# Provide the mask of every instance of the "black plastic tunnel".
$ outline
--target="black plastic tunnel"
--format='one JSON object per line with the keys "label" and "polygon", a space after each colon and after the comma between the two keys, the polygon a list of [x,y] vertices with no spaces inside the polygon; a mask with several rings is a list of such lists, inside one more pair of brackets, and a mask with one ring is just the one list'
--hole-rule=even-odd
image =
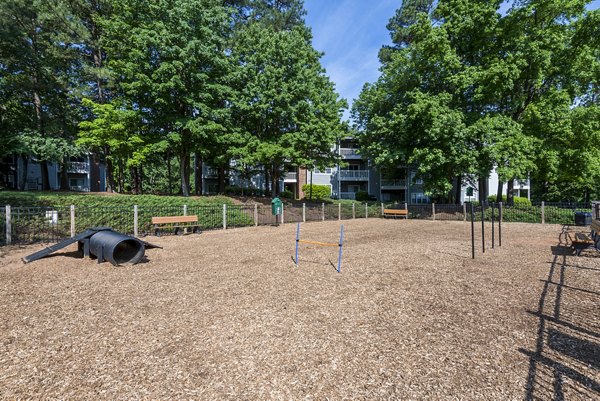
{"label": "black plastic tunnel", "polygon": [[131,264],[135,264],[141,261],[145,253],[145,248],[143,243],[137,239],[111,230],[100,231],[90,237],[89,249],[91,254],[109,261],[114,265]]}

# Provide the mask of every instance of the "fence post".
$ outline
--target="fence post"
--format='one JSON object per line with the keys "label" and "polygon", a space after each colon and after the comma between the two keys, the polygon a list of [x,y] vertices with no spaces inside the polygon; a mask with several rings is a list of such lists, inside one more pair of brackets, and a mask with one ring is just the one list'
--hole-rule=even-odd
{"label": "fence post", "polygon": [[408,202],[404,202],[404,209],[407,210],[408,210],[407,203]]}
{"label": "fence post", "polygon": [[463,213],[464,217],[463,221],[466,221],[466,203],[463,203]]}
{"label": "fence post", "polygon": [[355,219],[355,204],[353,201],[352,206],[352,218]]}
{"label": "fence post", "polygon": [[225,230],[227,227],[227,205],[225,204],[223,204],[223,229]]}
{"label": "fence post", "polygon": [[322,221],[325,221],[325,204],[323,201],[322,206]]}
{"label": "fence post", "polygon": [[70,208],[70,229],[71,237],[72,239],[75,235],[75,205],[71,205]]}
{"label": "fence post", "polygon": [[381,216],[385,215],[384,214],[384,204],[382,201],[381,206]]}
{"label": "fence post", "polygon": [[[187,206],[185,203],[183,206],[183,215],[186,216],[187,216]],[[187,234],[187,228],[184,228],[184,234]]]}
{"label": "fence post", "polygon": [[281,224],[284,224],[284,205],[282,201],[281,208]]}
{"label": "fence post", "polygon": [[432,214],[433,220],[434,222],[436,218],[435,203],[432,203]]}
{"label": "fence post", "polygon": [[338,203],[338,220],[341,221],[341,203]]}
{"label": "fence post", "polygon": [[541,223],[544,224],[545,224],[545,203],[543,200],[541,203]]}
{"label": "fence post", "polygon": [[306,222],[306,205],[304,202],[302,205],[302,221],[305,222]]}
{"label": "fence post", "polygon": [[254,207],[254,225],[257,226],[258,226],[258,206],[255,202]]}
{"label": "fence post", "polygon": [[134,236],[137,237],[138,237],[138,205],[134,205]]}
{"label": "fence post", "polygon": [[10,205],[6,205],[5,209],[6,209],[5,213],[6,223],[6,245],[10,245],[12,241],[11,235],[12,231],[11,224],[11,207]]}
{"label": "fence post", "polygon": [[365,219],[369,218],[368,217],[368,203],[365,203]]}

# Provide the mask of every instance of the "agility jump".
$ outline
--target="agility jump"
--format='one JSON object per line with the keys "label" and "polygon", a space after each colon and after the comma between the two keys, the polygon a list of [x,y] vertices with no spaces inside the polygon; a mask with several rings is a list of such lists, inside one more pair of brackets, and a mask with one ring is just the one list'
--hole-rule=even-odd
{"label": "agility jump", "polygon": [[337,272],[340,273],[341,269],[342,253],[343,247],[344,227],[342,224],[341,227],[339,243],[326,243],[317,241],[307,240],[300,240],[300,222],[297,225],[296,241],[295,264],[298,265],[298,261],[299,245],[300,243],[316,245],[321,246],[335,247],[335,246],[339,247],[339,254],[338,259]]}

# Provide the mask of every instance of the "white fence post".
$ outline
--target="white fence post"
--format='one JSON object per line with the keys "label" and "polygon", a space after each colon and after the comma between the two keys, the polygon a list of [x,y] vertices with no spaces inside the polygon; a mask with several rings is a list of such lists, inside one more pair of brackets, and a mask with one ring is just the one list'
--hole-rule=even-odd
{"label": "white fence post", "polygon": [[227,227],[227,205],[225,204],[223,204],[223,229],[225,230]]}
{"label": "white fence post", "polygon": [[138,221],[138,205],[134,205],[134,236],[137,237],[138,237],[139,232]]}
{"label": "white fence post", "polygon": [[466,203],[463,203],[463,217],[464,215],[463,221],[466,221],[467,217],[465,216],[467,216],[466,212],[467,214],[466,209]]}
{"label": "white fence post", "polygon": [[255,202],[254,207],[254,225],[257,226],[258,226],[258,206]]}
{"label": "white fence post", "polygon": [[70,228],[71,238],[75,237],[75,205],[71,205],[70,208]]}
{"label": "white fence post", "polygon": [[352,206],[352,218],[355,219],[355,204],[353,201]]}
{"label": "white fence post", "polygon": [[407,210],[408,210],[408,206],[406,202],[404,202],[404,209]]}
{"label": "white fence post", "polygon": [[544,224],[545,224],[545,203],[543,200],[541,203],[541,223]]}
{"label": "white fence post", "polygon": [[502,222],[503,215],[502,211],[503,213],[503,202],[499,202],[499,221]]}
{"label": "white fence post", "polygon": [[384,204],[382,201],[381,206],[381,216],[385,215],[384,214]]}
{"label": "white fence post", "polygon": [[325,221],[325,203],[322,203],[322,221]]}
{"label": "white fence post", "polygon": [[341,203],[338,203],[338,220],[341,220]]}
{"label": "white fence post", "polygon": [[306,222],[306,205],[304,202],[302,205],[302,221],[305,222]]}
{"label": "white fence post", "polygon": [[436,218],[435,203],[432,203],[432,212],[433,220],[434,222]]}
{"label": "white fence post", "polygon": [[365,203],[365,218],[368,218],[368,203]]}
{"label": "white fence post", "polygon": [[[185,203],[183,206],[183,216],[187,216],[187,206]],[[184,228],[184,234],[187,234],[187,228]]]}
{"label": "white fence post", "polygon": [[284,205],[282,201],[281,206],[281,224],[284,224]]}
{"label": "white fence post", "polygon": [[6,245],[10,245],[12,241],[11,232],[12,234],[11,221],[11,207],[10,205],[6,205],[5,209],[6,227]]}

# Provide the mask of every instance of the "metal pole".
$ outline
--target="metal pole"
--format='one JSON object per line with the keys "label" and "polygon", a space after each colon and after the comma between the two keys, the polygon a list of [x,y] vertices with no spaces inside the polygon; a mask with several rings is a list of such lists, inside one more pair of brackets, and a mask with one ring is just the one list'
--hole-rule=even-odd
{"label": "metal pole", "polygon": [[11,237],[12,231],[11,211],[11,207],[10,205],[6,205],[5,209],[6,227],[6,245],[10,245],[12,242],[12,235]]}
{"label": "metal pole", "polygon": [[384,214],[384,203],[381,203],[381,216],[385,215]]}
{"label": "metal pole", "polygon": [[297,224],[296,243],[295,260],[295,264],[298,265],[298,259],[299,241],[300,227],[300,223]]}
{"label": "metal pole", "polygon": [[254,207],[254,225],[257,226],[258,226],[258,206],[255,202]]}
{"label": "metal pole", "polygon": [[355,219],[355,204],[353,201],[352,206],[352,218]]}
{"label": "metal pole", "polygon": [[545,224],[545,203],[543,200],[541,203],[541,223],[544,224]]}
{"label": "metal pole", "polygon": [[337,270],[339,274],[341,271],[342,251],[343,247],[344,227],[345,226],[341,225],[340,239],[339,246],[338,269],[337,267]]}
{"label": "metal pole", "polygon": [[70,229],[71,237],[72,239],[75,235],[75,205],[71,205],[70,208]]}
{"label": "metal pole", "polygon": [[485,221],[484,210],[484,204],[482,201],[481,205],[481,209],[482,225],[482,252],[485,253],[485,234],[484,225]]}
{"label": "metal pole", "polygon": [[227,227],[227,205],[225,204],[223,204],[223,229],[226,229]]}
{"label": "metal pole", "polygon": [[322,221],[325,221],[325,203],[322,203]]}
{"label": "metal pole", "polygon": [[341,203],[338,203],[338,220],[342,221],[341,220]]}
{"label": "metal pole", "polygon": [[492,228],[491,233],[492,245],[492,249],[494,249],[495,245],[495,236],[494,217],[494,207],[495,209],[494,203],[491,203],[491,226]]}
{"label": "metal pole", "polygon": [[302,221],[305,222],[306,222],[306,205],[304,202],[302,205]]}
{"label": "metal pole", "polygon": [[365,203],[365,218],[368,218],[368,205],[369,204]]}
{"label": "metal pole", "polygon": [[472,250],[472,259],[475,259],[475,250],[474,231],[474,207],[472,202],[470,203],[471,215],[471,230]]}
{"label": "metal pole", "polygon": [[[186,216],[187,216],[187,205],[184,204],[183,207],[183,215]],[[187,228],[188,227],[184,228],[183,232],[185,233],[183,234],[187,234],[188,230],[187,232]]]}
{"label": "metal pole", "polygon": [[138,205],[134,205],[134,236],[137,237],[138,237],[139,231],[138,222]]}
{"label": "metal pole", "polygon": [[499,212],[498,219],[498,231],[499,247],[501,247],[502,243],[502,230],[501,232],[502,217],[503,203],[501,202],[499,202],[499,209],[498,214]]}
{"label": "metal pole", "polygon": [[433,221],[435,221],[436,216],[435,207],[435,203],[432,203],[432,211]]}

